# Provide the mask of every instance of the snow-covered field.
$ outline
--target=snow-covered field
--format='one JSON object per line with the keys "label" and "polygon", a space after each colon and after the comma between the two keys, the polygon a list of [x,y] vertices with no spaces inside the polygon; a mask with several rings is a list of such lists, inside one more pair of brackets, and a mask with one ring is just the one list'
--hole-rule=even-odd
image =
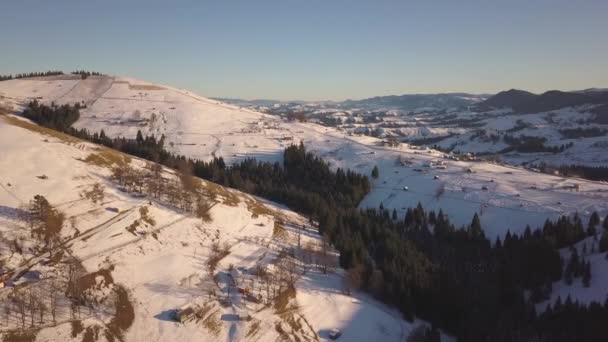
{"label": "snow-covered field", "polygon": [[[341,131],[309,123],[287,122],[275,116],[268,115],[201,97],[184,90],[161,86],[126,78],[92,77],[86,80],[16,80],[0,83],[0,92],[7,102],[12,101],[17,106],[34,97],[46,102],[83,102],[88,104],[76,126],[94,131],[104,130],[108,135],[134,137],[138,129],[145,134],[165,135],[168,147],[175,152],[201,159],[210,159],[214,156],[221,156],[229,163],[249,156],[262,160],[281,161],[283,149],[290,144],[303,141],[306,146],[330,162],[333,166],[350,168],[367,175],[376,164],[380,169],[380,178],[375,181],[373,192],[362,202],[363,206],[394,208],[403,215],[404,209],[421,202],[425,208],[443,209],[458,225],[469,223],[475,212],[481,213],[482,223],[490,236],[504,234],[507,229],[517,232],[522,231],[527,223],[535,228],[547,219],[577,212],[584,217],[596,210],[602,216],[608,213],[608,184],[544,175],[520,169],[479,162],[462,162],[446,160],[444,154],[433,150],[419,150],[403,145],[398,148],[381,147],[378,139],[362,136],[350,136]],[[446,161],[445,169],[427,166],[430,161]],[[580,191],[568,190],[576,183]],[[445,188],[444,193],[438,197],[438,188]],[[402,166],[400,160],[411,162]]]}
{"label": "snow-covered field", "polygon": [[[205,160],[221,155],[228,163],[251,157],[269,161],[281,161],[283,149],[290,144],[303,141],[308,148],[324,158],[336,167],[350,168],[367,175],[376,164],[380,169],[380,178],[374,181],[373,191],[363,201],[362,206],[393,208],[402,216],[407,208],[421,202],[425,208],[443,209],[457,225],[468,224],[475,212],[481,213],[481,221],[489,236],[503,235],[507,230],[520,233],[527,224],[536,228],[547,219],[578,212],[584,219],[595,210],[603,217],[608,213],[608,184],[541,174],[527,170],[481,162],[465,162],[446,159],[446,154],[432,150],[420,150],[405,144],[395,148],[380,146],[381,140],[366,136],[352,136],[339,129],[328,128],[311,123],[288,122],[276,116],[261,113],[201,97],[188,91],[121,77],[91,77],[83,81],[71,79],[62,80],[55,77],[49,80],[13,80],[0,83],[0,94],[4,103],[17,108],[30,99],[37,98],[41,101],[64,103],[83,102],[88,105],[75,127],[98,131],[103,129],[108,135],[134,137],[138,129],[145,134],[165,135],[168,148],[175,152]],[[512,124],[515,118],[492,118],[497,126]],[[526,120],[542,122],[542,118],[531,115]],[[562,120],[561,115],[555,115],[554,120]],[[439,161],[445,162],[444,166],[437,166]],[[574,154],[584,153],[572,150]]]}
{"label": "snow-covered field", "polygon": [[[55,251],[62,250],[79,260],[88,274],[96,273],[94,295],[102,297],[118,284],[126,289],[135,316],[124,334],[124,341],[272,341],[289,336],[305,341],[325,341],[331,329],[340,328],[348,341],[402,341],[419,322],[410,323],[401,319],[398,313],[360,293],[344,294],[341,269],[325,274],[314,263],[286,257],[284,253],[295,248],[296,227],[304,227],[301,244],[313,252],[322,243],[307,220],[288,210],[236,191],[227,190],[207,182],[200,183],[211,195],[210,221],[204,221],[174,207],[152,199],[138,197],[123,191],[110,178],[110,165],[96,162],[89,156],[104,155],[105,149],[42,129],[15,117],[0,116],[0,226],[3,251],[11,238],[21,242],[23,253],[3,254],[3,270],[15,285],[27,283],[34,288],[45,280],[59,277],[61,264],[67,260],[67,255],[56,265],[47,264],[46,255],[37,255],[31,247],[33,242],[26,224],[19,219],[18,211],[37,194],[41,195],[65,215],[67,222],[61,233],[63,243]],[[266,285],[250,273],[258,265],[277,273],[283,260],[291,260],[296,270],[295,294],[281,304],[249,301],[234,288],[249,286],[252,294],[264,297]],[[84,332],[75,331],[67,312],[61,315],[57,326],[48,323],[36,334],[39,341],[82,340]],[[171,311],[195,302],[205,308],[201,317],[184,323],[177,323],[171,319]],[[110,325],[114,312],[83,311],[80,320],[85,328]],[[103,200],[95,203],[81,195],[95,185],[100,184],[105,188]],[[212,269],[210,265],[215,246],[227,251]],[[152,218],[130,232],[127,228],[144,216]],[[145,168],[148,162],[132,159],[129,163],[136,168]],[[2,288],[0,298],[4,300],[13,288]],[[172,170],[164,170],[165,179],[174,178]],[[26,280],[28,274],[38,274],[37,280]],[[250,314],[251,320],[240,320],[244,313]],[[97,341],[110,340],[101,333]],[[277,232],[278,221],[282,228]],[[297,256],[305,252],[296,251]]]}

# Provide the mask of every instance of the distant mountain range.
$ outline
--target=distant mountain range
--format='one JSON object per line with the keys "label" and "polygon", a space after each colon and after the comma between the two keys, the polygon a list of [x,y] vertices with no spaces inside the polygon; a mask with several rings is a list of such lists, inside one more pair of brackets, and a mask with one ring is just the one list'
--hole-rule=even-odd
{"label": "distant mountain range", "polygon": [[478,104],[477,109],[481,111],[493,109],[510,108],[515,112],[523,114],[549,111],[567,107],[579,106],[587,104],[596,105],[608,105],[608,90],[602,89],[592,88],[581,91],[568,92],[553,90],[540,94],[536,94],[521,90],[513,89],[499,93]]}
{"label": "distant mountain range", "polygon": [[494,95],[486,94],[452,93],[430,94],[414,94],[379,96],[357,100],[333,101],[284,101],[264,99],[246,100],[230,98],[217,98],[217,100],[241,106],[271,107],[277,105],[323,105],[327,107],[341,108],[345,109],[360,108],[372,110],[377,109],[395,109],[404,110],[429,109],[442,110],[453,108],[471,107],[478,111],[509,108],[520,114],[544,112],[566,107],[578,106],[587,104],[608,106],[608,89],[602,88],[590,88],[584,90],[567,92],[563,91],[553,90],[540,94],[535,94],[524,90],[512,89],[500,92]]}
{"label": "distant mountain range", "polygon": [[390,107],[405,110],[412,110],[422,108],[444,109],[458,107],[469,106],[485,100],[490,95],[482,94],[482,95],[462,93],[445,93],[441,94],[410,94],[402,95],[380,96],[359,100],[348,100],[340,103],[343,105],[348,106],[385,107]]}
{"label": "distant mountain range", "polygon": [[272,106],[276,104],[323,104],[331,106],[347,108],[361,107],[369,109],[386,108],[406,110],[411,110],[423,108],[431,108],[440,110],[450,108],[468,106],[473,105],[485,100],[492,95],[484,94],[450,93],[443,93],[441,94],[414,94],[379,96],[357,100],[333,101],[282,101],[261,99],[251,100],[246,100],[230,98],[214,98],[217,100],[243,106]]}

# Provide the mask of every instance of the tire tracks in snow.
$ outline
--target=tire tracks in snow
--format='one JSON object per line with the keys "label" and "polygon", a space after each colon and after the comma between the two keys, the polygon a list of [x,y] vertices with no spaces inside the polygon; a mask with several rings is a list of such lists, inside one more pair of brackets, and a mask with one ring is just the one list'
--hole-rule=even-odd
{"label": "tire tracks in snow", "polygon": [[132,239],[104,249],[81,257],[80,256],[79,260],[84,261],[89,259],[124,247],[142,240],[152,234],[160,231],[171,226],[180,222],[188,218],[187,216],[183,216],[179,218],[166,224],[156,228],[148,232],[144,235],[138,236]]}

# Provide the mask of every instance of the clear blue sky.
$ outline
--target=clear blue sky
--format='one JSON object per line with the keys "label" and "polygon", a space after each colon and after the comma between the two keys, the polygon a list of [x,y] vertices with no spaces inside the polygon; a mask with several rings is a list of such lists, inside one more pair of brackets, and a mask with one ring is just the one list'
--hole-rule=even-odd
{"label": "clear blue sky", "polygon": [[170,1],[102,1],[3,1],[0,12],[0,74],[52,69],[70,70],[83,68],[187,88],[206,96],[250,98],[303,99],[341,99],[393,94],[459,91],[479,93],[518,88],[537,92],[552,89],[570,90],[591,87],[608,87],[608,0],[461,0],[391,1],[291,0],[269,1],[260,0]]}

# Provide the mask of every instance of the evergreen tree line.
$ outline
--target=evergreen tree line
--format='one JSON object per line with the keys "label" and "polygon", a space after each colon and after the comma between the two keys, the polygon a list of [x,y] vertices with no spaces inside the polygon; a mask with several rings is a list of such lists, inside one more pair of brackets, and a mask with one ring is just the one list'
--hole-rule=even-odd
{"label": "evergreen tree line", "polygon": [[546,146],[545,143],[547,139],[544,137],[530,136],[522,135],[518,137],[513,136],[505,134],[503,137],[504,142],[510,146],[498,152],[501,153],[505,153],[509,152],[514,151],[522,153],[527,153],[548,152],[556,154],[562,152],[567,149],[573,146],[573,142],[570,142],[564,145],[556,146]]}
{"label": "evergreen tree line", "polygon": [[[522,235],[507,233],[504,239],[492,242],[486,237],[476,213],[469,225],[456,228],[442,212],[426,211],[419,205],[408,210],[402,218],[384,208],[359,210],[356,206],[370,190],[369,178],[349,170],[338,169],[333,172],[327,163],[306,150],[302,144],[286,147],[283,163],[269,163],[249,159],[227,166],[221,157],[205,162],[173,154],[164,149],[164,137],[145,136],[139,131],[135,139],[110,138],[103,132],[90,134],[86,129],[78,130],[71,127],[72,111],[78,112],[78,107],[46,106],[32,103],[26,110],[28,117],[42,125],[63,131],[72,135],[174,168],[190,164],[194,175],[284,204],[318,222],[320,234],[329,239],[340,253],[340,265],[352,275],[359,287],[381,300],[398,308],[406,318],[420,317],[456,336],[461,341],[571,341],[573,336],[591,336],[590,341],[608,340],[608,332],[603,325],[608,314],[608,303],[585,305],[573,304],[537,314],[533,304],[549,298],[552,283],[562,279],[564,263],[556,249],[587,238],[592,230],[585,230],[580,219],[563,217],[554,222],[548,220],[542,229],[533,230],[528,227]],[[51,117],[42,119],[42,112]]]}
{"label": "evergreen tree line", "polygon": [[569,139],[585,138],[603,136],[607,134],[608,130],[598,127],[591,127],[587,128],[577,127],[579,128],[565,129],[560,129],[559,132],[564,138]]}
{"label": "evergreen tree line", "polygon": [[608,181],[608,167],[600,166],[592,166],[573,164],[568,165],[564,164],[557,166],[550,165],[544,162],[528,164],[528,166],[538,169],[541,173],[555,174],[556,172],[567,177],[577,177],[590,180],[599,181]]}
{"label": "evergreen tree line", "polygon": [[46,76],[63,75],[63,71],[55,70],[49,70],[51,71],[41,72],[19,73],[14,75],[10,74],[6,75],[0,75],[0,81],[15,79],[25,78],[36,77]]}
{"label": "evergreen tree line", "polygon": [[90,76],[103,76],[105,75],[99,72],[93,71],[80,70],[76,70],[76,71],[71,72],[71,74],[76,75],[80,75],[83,80],[89,77]]}
{"label": "evergreen tree line", "polygon": [[77,103],[73,106],[67,104],[59,106],[53,103],[49,106],[41,104],[35,100],[30,102],[24,111],[23,116],[43,126],[57,130],[69,133],[72,124],[79,119],[79,114],[80,104]]}

